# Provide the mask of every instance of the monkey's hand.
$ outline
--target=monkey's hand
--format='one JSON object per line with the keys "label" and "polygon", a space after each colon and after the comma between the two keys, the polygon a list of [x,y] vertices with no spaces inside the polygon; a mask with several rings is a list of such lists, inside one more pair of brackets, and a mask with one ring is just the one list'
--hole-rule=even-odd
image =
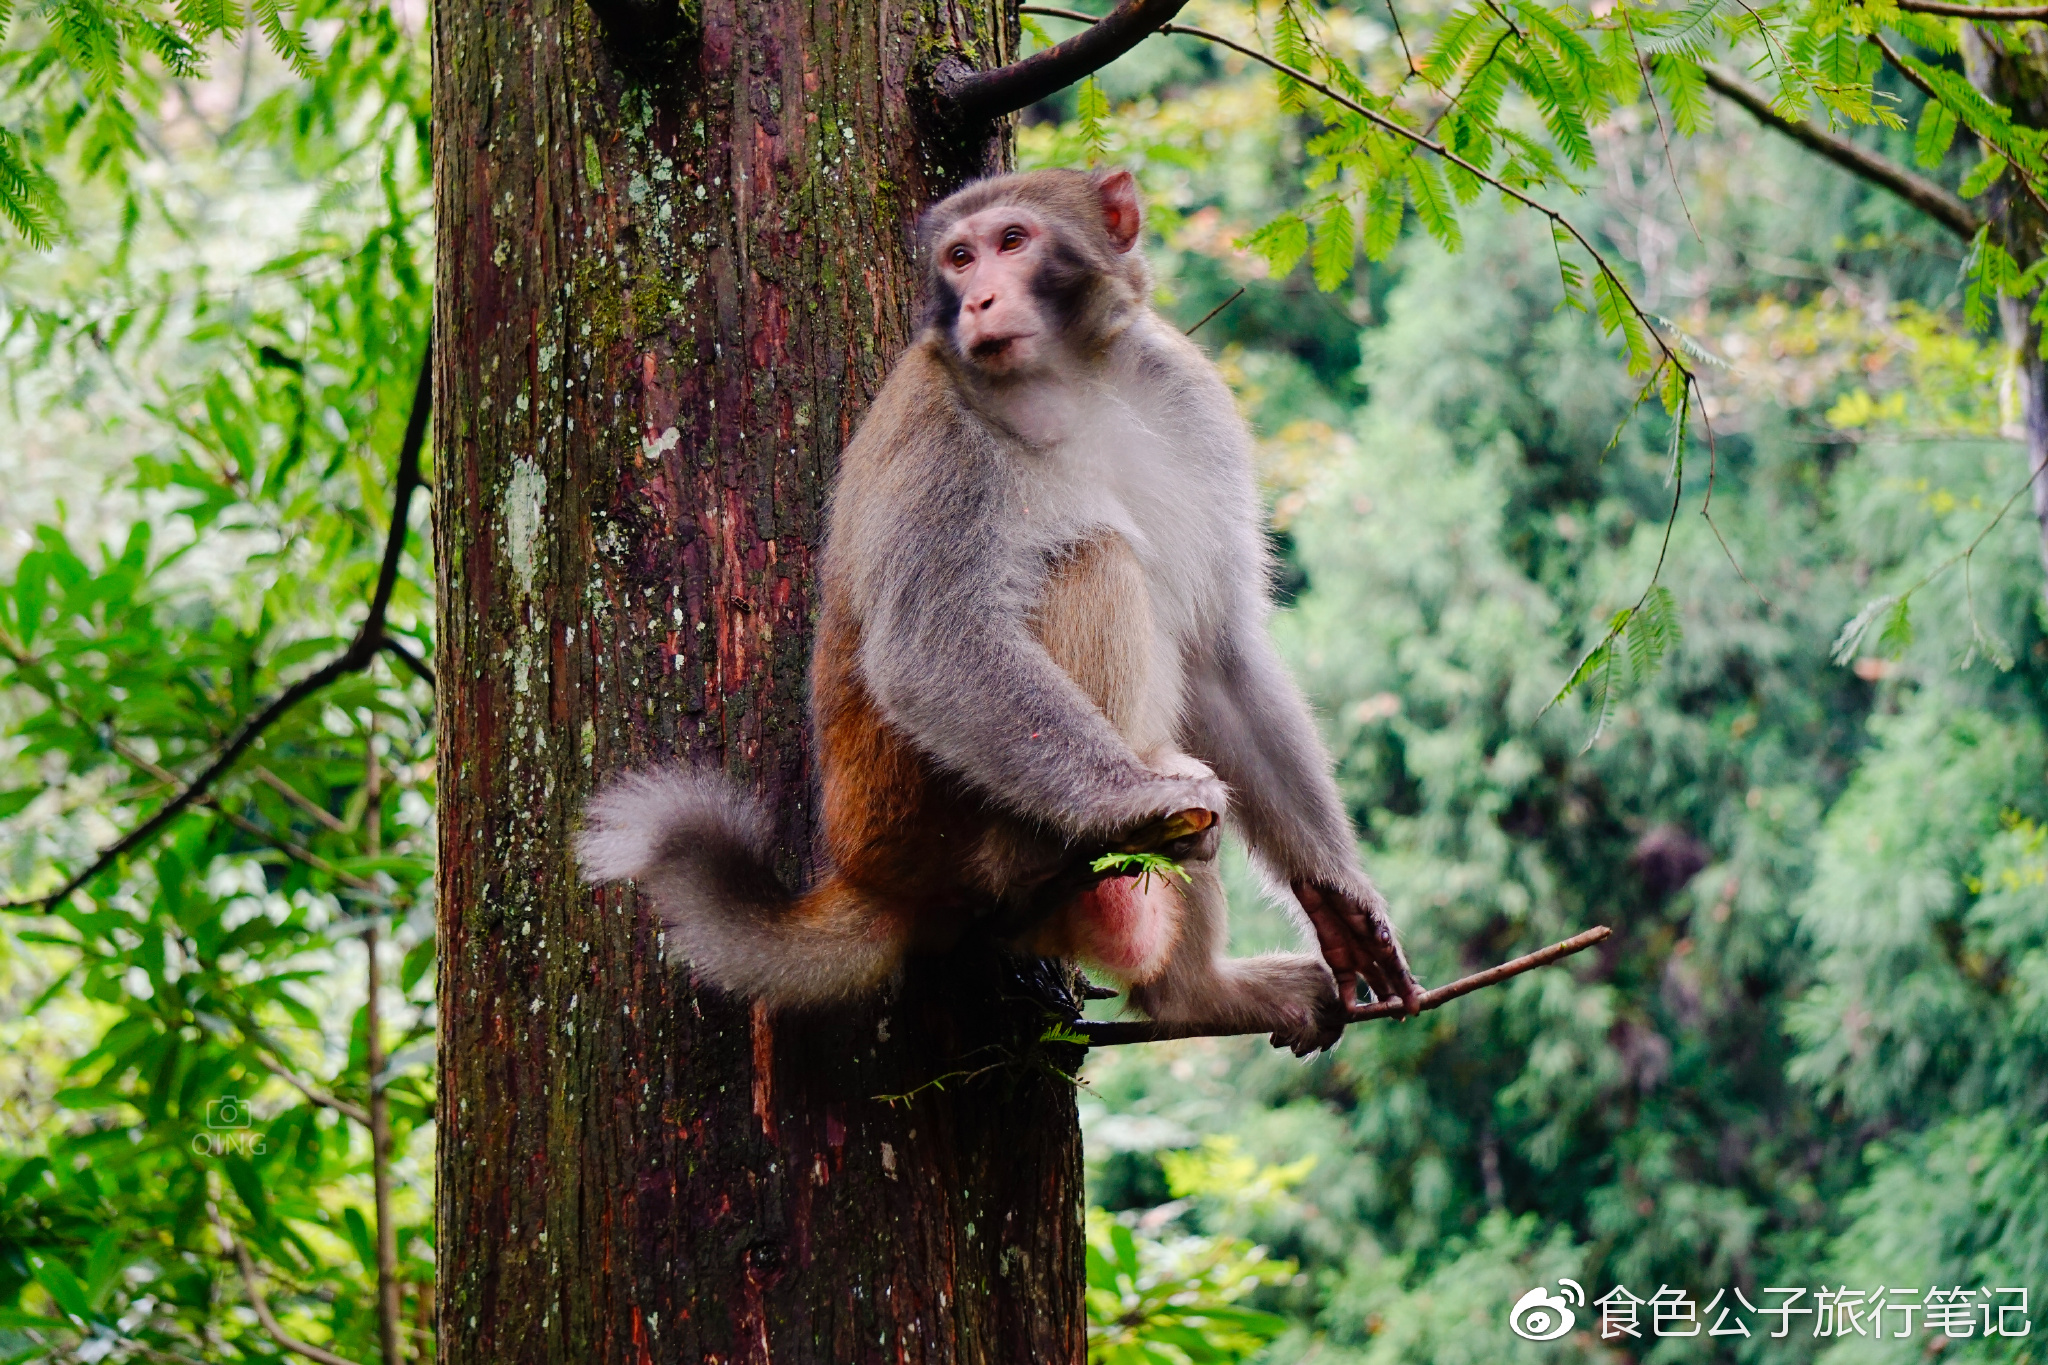
{"label": "monkey's hand", "polygon": [[1158,813],[1125,831],[1114,843],[1115,851],[1130,853],[1156,853],[1177,861],[1207,861],[1217,856],[1227,792],[1207,765],[1185,753],[1168,752],[1149,754],[1146,765],[1158,774],[1157,791],[1146,794],[1159,802]]}
{"label": "monkey's hand", "polygon": [[1220,845],[1221,822],[1215,810],[1193,807],[1166,814],[1129,833],[1114,851],[1124,853],[1155,853],[1176,861],[1207,861],[1215,857]]}
{"label": "monkey's hand", "polygon": [[1299,880],[1291,885],[1316,931],[1322,954],[1336,978],[1340,999],[1348,1006],[1366,1003],[1356,997],[1361,984],[1379,1001],[1402,1000],[1408,1016],[1419,1012],[1421,989],[1410,971],[1379,896],[1368,888],[1363,896],[1327,883]]}

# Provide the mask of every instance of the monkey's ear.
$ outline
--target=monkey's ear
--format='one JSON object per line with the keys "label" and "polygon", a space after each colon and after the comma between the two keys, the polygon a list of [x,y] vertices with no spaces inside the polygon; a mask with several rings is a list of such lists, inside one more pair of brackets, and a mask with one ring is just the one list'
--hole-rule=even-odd
{"label": "monkey's ear", "polygon": [[1138,193],[1132,173],[1124,168],[1098,176],[1097,185],[1102,204],[1105,228],[1111,244],[1118,253],[1128,252],[1137,241],[1141,225],[1141,213]]}

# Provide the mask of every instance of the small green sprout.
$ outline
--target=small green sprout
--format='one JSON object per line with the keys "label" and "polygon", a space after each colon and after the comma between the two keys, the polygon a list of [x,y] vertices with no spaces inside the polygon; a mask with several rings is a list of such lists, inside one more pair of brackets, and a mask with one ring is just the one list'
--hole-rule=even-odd
{"label": "small green sprout", "polygon": [[1148,888],[1150,879],[1155,874],[1163,879],[1169,876],[1177,877],[1184,882],[1191,882],[1191,875],[1175,861],[1161,854],[1149,852],[1111,852],[1095,859],[1090,864],[1091,871],[1111,873],[1120,876],[1135,876],[1139,878],[1141,889]]}

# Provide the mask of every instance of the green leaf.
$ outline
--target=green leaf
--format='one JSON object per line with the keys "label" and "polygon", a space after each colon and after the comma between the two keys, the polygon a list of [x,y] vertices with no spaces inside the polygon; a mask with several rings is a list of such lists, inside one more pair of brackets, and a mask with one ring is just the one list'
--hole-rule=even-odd
{"label": "green leaf", "polygon": [[1407,178],[1412,201],[1426,230],[1449,250],[1455,252],[1463,245],[1454,205],[1435,162],[1417,155],[1408,161]]}
{"label": "green leaf", "polygon": [[1613,642],[1625,628],[1632,613],[1632,608],[1623,608],[1614,615],[1602,637],[1585,655],[1559,690],[1543,708],[1545,712],[1558,705],[1610,666]]}
{"label": "green leaf", "polygon": [[1307,252],[1309,244],[1309,228],[1298,215],[1285,214],[1237,243],[1241,248],[1255,252],[1267,260],[1272,278],[1281,279],[1288,275]]}
{"label": "green leaf", "polygon": [[1953,141],[1958,125],[1955,113],[1943,103],[1930,99],[1924,104],[1915,139],[1914,156],[1917,163],[1924,168],[1932,169],[1938,167],[1945,157]]}
{"label": "green leaf", "polygon": [[1877,642],[1878,650],[1889,657],[1898,658],[1913,643],[1914,631],[1910,617],[1910,596],[1902,596],[1896,600],[1885,614]]}
{"label": "green leaf", "polygon": [[374,1236],[362,1212],[354,1204],[344,1207],[343,1216],[345,1227],[360,1264],[368,1271],[373,1271],[378,1264]]}
{"label": "green leaf", "polygon": [[103,1308],[118,1276],[130,1261],[121,1243],[125,1229],[117,1225],[103,1230],[93,1242],[88,1258],[84,1287],[89,1302],[95,1310]]}
{"label": "green leaf", "polygon": [[1603,334],[1620,334],[1624,342],[1629,372],[1633,374],[1647,373],[1656,362],[1648,334],[1632,301],[1619,281],[1607,269],[1596,269],[1591,283],[1597,321]]}
{"label": "green leaf", "polygon": [[1091,165],[1108,156],[1108,138],[1106,123],[1111,111],[1107,96],[1092,75],[1082,83],[1077,96],[1076,119],[1081,140],[1088,152]]}
{"label": "green leaf", "polygon": [[222,1158],[221,1164],[236,1192],[258,1227],[268,1226],[270,1219],[270,1202],[261,1177],[251,1162],[246,1157],[230,1154]]}
{"label": "green leaf", "polygon": [[1903,605],[1903,599],[1894,593],[1871,599],[1844,626],[1831,649],[1831,656],[1836,664],[1848,664],[1859,655],[1865,636],[1880,619],[1888,620],[1895,609]]}
{"label": "green leaf", "polygon": [[1674,597],[1668,588],[1654,584],[1645,594],[1639,606],[1630,614],[1625,631],[1631,684],[1640,686],[1653,675],[1666,654],[1677,645],[1682,633]]}
{"label": "green leaf", "polygon": [[435,939],[428,936],[408,950],[403,960],[399,975],[401,990],[411,992],[426,975],[433,965],[435,956]]}
{"label": "green leaf", "polygon": [[1363,230],[1363,248],[1368,259],[1377,262],[1386,260],[1400,239],[1406,201],[1398,183],[1388,179],[1381,179],[1366,193],[1366,213]]}
{"label": "green leaf", "polygon": [[[1958,187],[1958,193],[1965,198],[1974,198],[1986,192],[2003,176],[2009,164],[2004,157],[1988,152],[1969,172]],[[1930,108],[1943,108],[1944,106],[1930,104]]]}
{"label": "green leaf", "polygon": [[1655,83],[1662,92],[1671,108],[1674,128],[1682,137],[1695,137],[1707,132],[1712,126],[1713,106],[1707,95],[1705,77],[1697,62],[1673,53],[1659,53],[1651,60],[1651,69]]}
{"label": "green leaf", "polygon": [[1319,292],[1332,292],[1349,277],[1357,249],[1355,225],[1348,205],[1341,199],[1332,199],[1326,207],[1316,226],[1312,262],[1313,277]]}
{"label": "green leaf", "polygon": [[92,1322],[92,1314],[84,1287],[73,1272],[59,1260],[41,1253],[29,1253],[28,1262],[32,1277],[48,1294],[61,1311],[82,1325]]}
{"label": "green leaf", "polygon": [[1660,399],[1668,414],[1675,418],[1681,417],[1689,408],[1689,393],[1690,381],[1687,372],[1677,364],[1667,358],[1662,364],[1662,380],[1659,393]]}

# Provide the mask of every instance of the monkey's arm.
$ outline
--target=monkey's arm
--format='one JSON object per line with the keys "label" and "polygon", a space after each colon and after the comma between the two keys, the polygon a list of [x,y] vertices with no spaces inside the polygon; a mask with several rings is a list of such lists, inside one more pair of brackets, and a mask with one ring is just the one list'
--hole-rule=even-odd
{"label": "monkey's arm", "polygon": [[1184,833],[1168,818],[1185,811],[1221,812],[1226,797],[1214,777],[1167,776],[1147,768],[1084,691],[1056,664],[1030,628],[1030,614],[1045,587],[1044,556],[1028,545],[989,487],[958,477],[892,508],[892,535],[864,558],[861,673],[885,715],[929,755],[1011,810],[1078,839],[1150,846]]}
{"label": "monkey's arm", "polygon": [[[1188,707],[1191,749],[1230,786],[1236,819],[1255,856],[1290,885],[1315,929],[1324,956],[1343,988],[1347,978],[1365,983],[1380,1000],[1404,999],[1414,1011],[1421,993],[1394,935],[1384,899],[1358,863],[1355,839],[1306,700],[1286,672],[1261,628],[1234,631],[1213,655],[1190,669]],[[1264,613],[1246,613],[1256,622]]]}

